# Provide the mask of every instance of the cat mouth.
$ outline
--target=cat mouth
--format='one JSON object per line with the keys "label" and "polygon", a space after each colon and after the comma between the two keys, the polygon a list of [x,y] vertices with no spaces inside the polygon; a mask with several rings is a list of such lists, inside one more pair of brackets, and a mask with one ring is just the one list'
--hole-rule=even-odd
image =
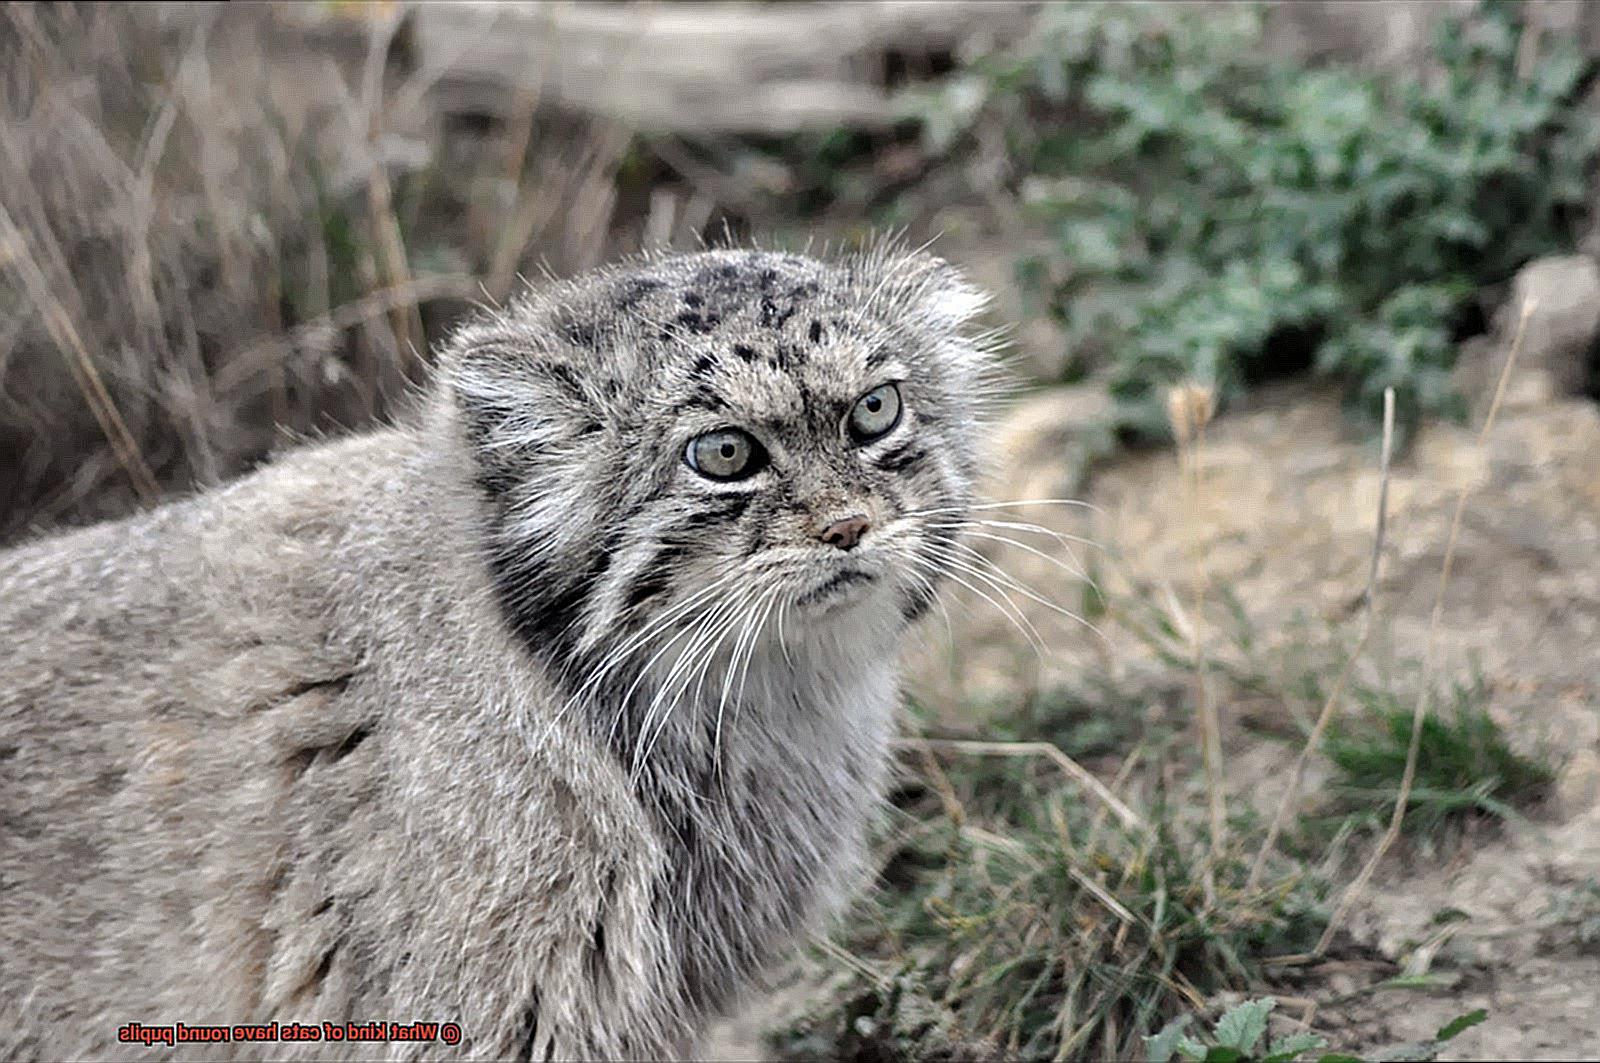
{"label": "cat mouth", "polygon": [[879,577],[875,574],[858,568],[848,568],[837,572],[816,586],[804,593],[798,600],[799,605],[811,605],[820,604],[842,596],[852,587],[876,582]]}

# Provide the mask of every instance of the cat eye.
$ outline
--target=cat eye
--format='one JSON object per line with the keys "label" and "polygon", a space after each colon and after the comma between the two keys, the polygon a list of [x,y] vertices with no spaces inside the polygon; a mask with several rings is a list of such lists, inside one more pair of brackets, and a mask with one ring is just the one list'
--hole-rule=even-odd
{"label": "cat eye", "polygon": [[869,442],[886,434],[898,424],[901,413],[901,399],[896,383],[886,383],[868,392],[857,401],[849,416],[849,429],[852,436],[858,443]]}
{"label": "cat eye", "polygon": [[712,480],[736,480],[752,475],[765,464],[766,453],[759,443],[746,432],[729,428],[709,432],[690,441],[685,452],[685,461],[695,471]]}

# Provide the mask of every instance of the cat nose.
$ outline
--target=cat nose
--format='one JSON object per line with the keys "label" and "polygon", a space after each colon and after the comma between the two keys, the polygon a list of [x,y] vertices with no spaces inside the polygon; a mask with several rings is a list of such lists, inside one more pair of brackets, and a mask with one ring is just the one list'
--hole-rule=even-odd
{"label": "cat nose", "polygon": [[819,534],[819,539],[823,542],[845,551],[853,549],[870,526],[868,519],[863,515],[857,514],[834,522]]}

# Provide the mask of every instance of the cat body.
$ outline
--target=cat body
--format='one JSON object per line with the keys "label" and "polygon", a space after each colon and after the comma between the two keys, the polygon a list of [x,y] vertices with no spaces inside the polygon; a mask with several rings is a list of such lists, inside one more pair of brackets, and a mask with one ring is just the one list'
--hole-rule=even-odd
{"label": "cat body", "polygon": [[[899,639],[931,603],[976,473],[975,416],[987,355],[961,332],[982,301],[946,266],[926,256],[882,251],[834,264],[764,252],[723,251],[647,260],[552,287],[458,332],[414,414],[398,426],[294,451],[238,482],[144,514],[0,553],[0,1058],[433,1058],[682,1058],[745,985],[853,892],[888,772]],[[273,1022],[323,1030],[318,1041],[178,1045],[129,1043],[127,1028]],[[350,1041],[348,1023],[454,1023],[461,1039]]]}

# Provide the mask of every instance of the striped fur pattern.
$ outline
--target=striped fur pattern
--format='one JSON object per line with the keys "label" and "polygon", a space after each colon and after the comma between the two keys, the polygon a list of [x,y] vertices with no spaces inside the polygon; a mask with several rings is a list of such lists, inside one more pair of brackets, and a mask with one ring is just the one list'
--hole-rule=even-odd
{"label": "striped fur pattern", "polygon": [[[218,1046],[216,1056],[670,1058],[692,1052],[707,1023],[860,883],[864,842],[886,781],[900,638],[930,606],[958,546],[951,533],[971,501],[992,353],[968,328],[984,301],[948,264],[890,246],[832,262],[776,252],[726,250],[648,258],[549,287],[459,330],[415,416],[396,428],[293,453],[236,485],[123,522],[38,542],[0,556],[0,632],[8,642],[0,700],[0,1056],[125,1057],[115,1031],[124,1022],[459,1021],[463,1042]],[[753,475],[722,481],[698,473],[683,457],[696,437],[728,427],[750,433],[765,458]],[[887,382],[897,385],[902,410],[892,430],[864,442],[848,428],[857,399]],[[845,516],[867,523],[848,552],[819,538]]]}

